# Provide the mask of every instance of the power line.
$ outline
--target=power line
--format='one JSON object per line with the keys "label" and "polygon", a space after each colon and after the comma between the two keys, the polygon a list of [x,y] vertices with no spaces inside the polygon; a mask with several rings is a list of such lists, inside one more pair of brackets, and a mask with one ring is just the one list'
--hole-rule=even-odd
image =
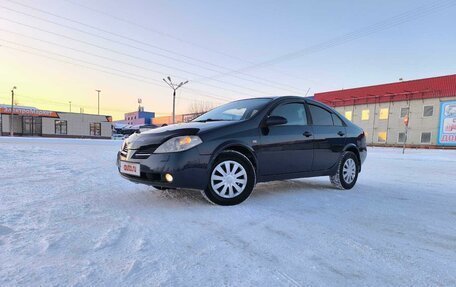
{"label": "power line", "polygon": [[[201,49],[221,55],[242,62],[248,62],[248,61],[239,57],[235,56],[222,52],[207,48],[201,45],[180,38],[175,36],[150,27],[145,26],[124,18],[119,17],[91,7],[69,0],[63,0],[75,6],[81,7],[96,13],[102,15],[109,17],[121,22],[143,29],[143,30],[152,32],[171,39],[193,46]],[[254,62],[249,62],[252,63]]]}
{"label": "power line", "polygon": [[[233,59],[237,61],[249,64],[256,64],[255,62],[236,56],[220,51],[205,47],[199,44],[189,41],[150,27],[139,24],[136,22],[117,16],[110,14],[105,12],[70,0],[64,0],[66,2],[104,16],[109,17],[116,20],[127,24],[136,27],[140,28],[146,31],[152,32],[165,37],[184,43],[209,52],[221,55],[225,57]],[[293,75],[284,71],[279,70],[275,71],[283,75],[294,78],[309,81],[309,79],[300,77],[296,75]],[[254,78],[263,79],[250,74],[249,74],[244,74]],[[295,87],[289,86],[293,88]]]}
{"label": "power line", "polygon": [[[134,74],[128,73],[119,70],[106,67],[108,70],[105,70],[93,67],[56,58],[45,55],[32,52],[5,45],[2,47],[9,49],[46,58],[56,61],[62,62],[76,66],[79,66],[84,68],[101,72],[128,79],[137,81],[148,84],[153,85],[164,88],[162,85],[158,84],[152,79],[148,79]],[[62,57],[70,59],[74,61],[79,61],[90,65],[104,67],[97,64],[92,63],[76,59],[66,56],[58,54],[28,46],[19,44],[19,46],[25,47],[31,49],[40,51],[45,53],[52,54]],[[183,97],[180,98],[190,101],[194,101],[194,99]],[[109,69],[116,71],[117,72],[113,72],[109,71]],[[137,77],[142,77],[138,79]],[[160,83],[159,81],[156,82]]]}
{"label": "power line", "polygon": [[[122,61],[108,57],[102,55],[96,54],[71,47],[57,43],[45,40],[35,37],[15,32],[0,28],[0,31],[8,32],[9,33],[38,41],[59,47],[60,47],[71,50],[88,55],[96,57],[102,59],[108,60],[113,62],[122,64],[141,69],[159,74],[162,74],[162,72],[146,67]],[[209,97],[220,100],[224,100],[227,98],[219,97],[213,95]],[[14,42],[13,42],[11,43],[18,44]]]}
{"label": "power line", "polygon": [[395,16],[386,19],[363,28],[343,35],[303,49],[293,52],[265,61],[239,69],[232,73],[225,73],[214,75],[211,79],[219,77],[231,75],[234,73],[243,73],[243,72],[276,64],[277,63],[317,52],[344,44],[373,34],[399,25],[431,14],[446,7],[450,7],[456,5],[455,1],[452,0],[448,1],[437,1],[432,4],[420,6],[420,7],[407,11]]}
{"label": "power line", "polygon": [[[42,104],[47,104],[47,105],[51,104],[57,106],[67,107],[69,103],[65,102],[62,102],[53,100],[43,99],[35,97],[27,96],[21,93],[19,94],[15,94],[18,96],[20,103],[22,98],[28,99],[27,102]],[[72,106],[78,108],[87,108],[95,110],[97,109],[97,107],[92,105],[84,105],[78,104],[73,101],[72,102]],[[104,111],[113,112],[125,113],[125,110],[121,109],[109,108],[103,108]],[[158,111],[153,111],[157,114],[164,115],[171,115],[170,113]]]}
{"label": "power line", "polygon": [[[17,24],[22,25],[29,28],[59,36],[65,38],[75,41],[79,42],[105,50],[121,55],[127,56],[136,59],[140,60],[144,62],[155,63],[155,62],[145,59],[131,55],[120,52],[94,44],[85,41],[79,40],[63,35],[42,29],[26,24],[22,23],[12,20],[6,18],[0,17],[0,19],[8,21]],[[248,94],[233,90],[221,87],[208,84],[204,84],[207,86],[211,86],[215,88],[231,91],[241,95],[248,95]],[[213,98],[216,97],[212,95],[208,95],[203,92],[193,88],[191,89],[187,89],[198,93],[198,94],[209,97]],[[8,30],[3,29],[2,30],[6,31]]]}
{"label": "power line", "polygon": [[[197,48],[217,54],[245,63],[252,65],[257,63],[243,58],[202,46],[202,45],[189,41],[150,27],[139,24],[138,23],[115,15],[110,14],[104,11],[99,10],[70,0],[63,0],[68,3],[85,9],[106,17],[108,17],[135,27],[137,27],[146,31],[152,32],[162,36],[193,46]],[[317,82],[316,81],[290,73],[286,71],[272,67],[274,68],[270,68],[271,71],[279,73],[284,76],[291,78],[313,82]],[[254,78],[263,79],[249,74],[244,74]],[[295,88],[290,86],[288,87]]]}
{"label": "power line", "polygon": [[[30,25],[13,20],[6,18],[0,16],[0,19],[16,24],[24,26],[29,28],[47,33],[64,38],[69,39],[73,41],[78,42],[115,53],[121,55],[137,59],[143,61],[171,69],[177,70],[186,73],[191,74],[202,77],[202,75],[185,70],[175,67],[160,63],[128,54],[121,52],[95,44],[86,41],[80,40],[64,35],[43,29]],[[207,83],[197,81],[199,84],[235,93],[236,94],[241,94],[249,96],[249,95],[249,94],[219,86],[214,85]],[[248,89],[258,93],[264,96],[265,94],[264,92],[229,83],[221,80],[217,80],[218,82],[227,83],[233,86],[237,86],[244,89]],[[252,97],[255,96],[250,95]]]}
{"label": "power line", "polygon": [[[161,57],[167,58],[180,63],[184,63],[188,65],[197,66],[206,70],[209,70],[220,74],[220,70],[211,69],[172,57],[155,52],[133,45],[123,42],[119,41],[96,34],[70,26],[46,19],[33,15],[20,11],[7,7],[0,5],[0,8],[4,9],[36,19],[45,22],[79,32],[108,41],[128,47],[150,54],[157,55]],[[236,84],[226,81],[218,79],[209,79],[214,81],[215,81],[254,92],[255,92],[265,96],[266,92]],[[178,70],[182,72],[190,74],[202,79],[208,79],[210,78],[203,75],[179,68],[169,66],[165,64],[154,62],[154,64]],[[205,85],[209,85],[199,80],[193,80],[193,82]],[[13,22],[13,21],[7,18],[0,17],[0,18],[8,21]],[[222,87],[217,86],[218,88],[222,89]],[[231,70],[235,73],[237,71]],[[245,78],[239,78],[245,80]]]}
{"label": "power line", "polygon": [[[4,0],[36,11],[45,14],[87,27],[98,31],[119,37],[125,39],[159,50],[192,60],[193,61],[204,63],[204,64],[219,68],[223,70],[227,70],[227,72],[234,71],[234,70],[225,67],[208,61],[189,56],[155,45],[123,35],[107,30],[82,22],[66,17],[41,9],[28,5],[12,0]],[[284,89],[283,86],[288,91],[301,93],[300,89],[289,85],[270,80],[271,79],[265,79],[249,74],[241,73],[239,74],[257,79],[258,81],[253,80],[244,78],[237,76],[233,76],[239,79],[257,83],[280,89]],[[220,71],[209,69],[209,70],[220,73]],[[281,88],[270,83],[272,83],[283,87]],[[207,68],[199,66],[199,65],[197,66],[207,70]],[[24,14],[24,13],[13,10],[15,12]],[[167,57],[161,54],[159,54],[160,56]],[[171,58],[172,60],[176,60],[175,58]],[[26,15],[30,16],[29,14]]]}

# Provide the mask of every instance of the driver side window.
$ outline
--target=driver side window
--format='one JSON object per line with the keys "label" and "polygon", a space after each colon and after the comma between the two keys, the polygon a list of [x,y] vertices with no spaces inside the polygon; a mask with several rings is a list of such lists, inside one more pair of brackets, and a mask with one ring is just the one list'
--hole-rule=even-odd
{"label": "driver side window", "polygon": [[305,108],[303,103],[288,103],[286,104],[282,104],[277,107],[271,112],[270,116],[280,116],[286,119],[287,119],[287,123],[284,125],[307,125],[307,120]]}

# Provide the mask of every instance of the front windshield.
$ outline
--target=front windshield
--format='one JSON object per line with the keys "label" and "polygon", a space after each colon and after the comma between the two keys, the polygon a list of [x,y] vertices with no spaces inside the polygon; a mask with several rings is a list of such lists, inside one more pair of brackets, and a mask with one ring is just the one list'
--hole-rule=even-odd
{"label": "front windshield", "polygon": [[218,121],[237,121],[249,119],[265,106],[272,99],[262,98],[252,99],[241,100],[229,103],[218,107],[200,116],[193,120],[195,122]]}

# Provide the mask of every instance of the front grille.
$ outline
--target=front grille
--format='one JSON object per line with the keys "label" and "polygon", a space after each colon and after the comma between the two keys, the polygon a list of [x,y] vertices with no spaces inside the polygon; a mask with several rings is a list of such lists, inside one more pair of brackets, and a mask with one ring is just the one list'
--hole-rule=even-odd
{"label": "front grille", "polygon": [[154,145],[149,145],[141,147],[137,150],[136,151],[132,157],[133,158],[139,159],[143,159],[147,158],[158,148],[159,144],[152,144]]}

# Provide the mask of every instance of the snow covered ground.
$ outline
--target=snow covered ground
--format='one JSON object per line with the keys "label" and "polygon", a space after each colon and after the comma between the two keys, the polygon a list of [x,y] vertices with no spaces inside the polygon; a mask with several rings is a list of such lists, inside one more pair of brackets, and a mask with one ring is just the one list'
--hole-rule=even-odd
{"label": "snow covered ground", "polygon": [[0,166],[0,286],[226,286],[456,286],[456,151],[430,150],[407,150],[404,156],[399,149],[371,148],[357,185],[350,191],[334,190],[326,177],[259,184],[247,202],[235,207],[210,206],[197,191],[158,191],[150,187],[132,184],[118,176],[114,160],[120,141],[8,138],[0,138],[0,151],[2,162]]}

